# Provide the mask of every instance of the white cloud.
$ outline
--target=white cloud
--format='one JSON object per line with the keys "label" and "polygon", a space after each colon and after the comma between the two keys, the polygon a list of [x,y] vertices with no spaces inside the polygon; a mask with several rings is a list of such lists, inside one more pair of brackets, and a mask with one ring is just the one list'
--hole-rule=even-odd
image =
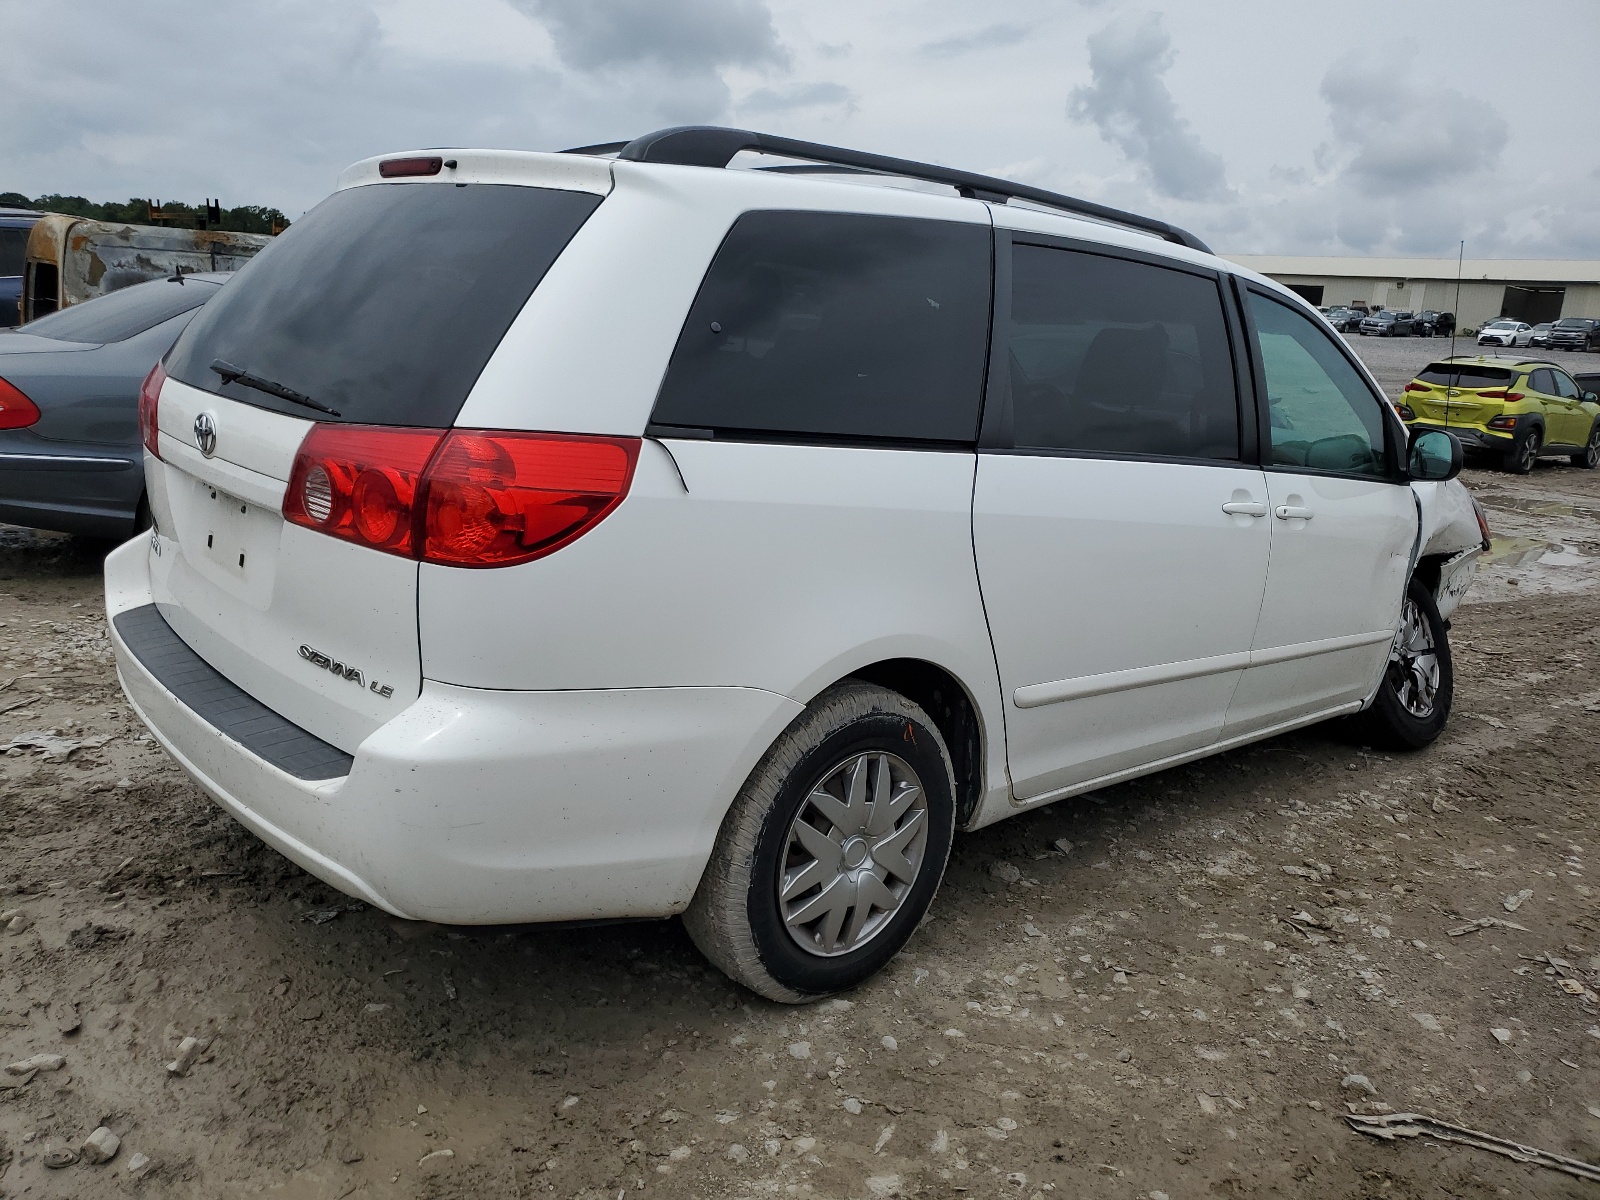
{"label": "white cloud", "polygon": [[1206,148],[1180,113],[1163,77],[1175,61],[1170,39],[1157,12],[1120,17],[1088,38],[1091,83],[1073,90],[1070,111],[1075,118],[1094,124],[1104,139],[1118,146],[1130,161],[1138,165],[1159,195],[1188,202],[1226,200],[1230,194],[1221,157]]}

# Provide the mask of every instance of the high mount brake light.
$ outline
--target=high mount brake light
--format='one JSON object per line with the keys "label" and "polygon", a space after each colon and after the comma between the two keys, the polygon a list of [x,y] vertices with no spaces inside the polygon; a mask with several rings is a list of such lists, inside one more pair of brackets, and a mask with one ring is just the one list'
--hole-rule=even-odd
{"label": "high mount brake light", "polygon": [[22,391],[5,379],[0,378],[0,429],[11,429],[24,428],[35,424],[40,418],[40,413],[36,405]]}
{"label": "high mount brake light", "polygon": [[384,160],[379,163],[379,171],[382,178],[433,176],[439,174],[443,166],[443,157],[423,156]]}
{"label": "high mount brake light", "polygon": [[159,397],[166,375],[163,364],[158,362],[147,375],[140,388],[138,399],[138,423],[142,442],[146,450],[156,457],[160,458],[158,414]]}
{"label": "high mount brake light", "polygon": [[287,521],[378,550],[440,564],[471,567],[502,566],[531,561],[565,546],[598,524],[627,494],[639,450],[639,439],[503,431],[425,430],[319,423],[308,433],[292,468],[283,506]]}

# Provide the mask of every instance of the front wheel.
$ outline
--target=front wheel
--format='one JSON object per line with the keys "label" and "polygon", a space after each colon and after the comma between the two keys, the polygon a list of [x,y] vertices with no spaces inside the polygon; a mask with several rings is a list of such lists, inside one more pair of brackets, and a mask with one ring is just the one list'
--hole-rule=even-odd
{"label": "front wheel", "polygon": [[1597,421],[1592,427],[1584,448],[1580,453],[1572,455],[1570,460],[1573,466],[1589,470],[1593,470],[1600,465],[1600,421]]}
{"label": "front wheel", "polygon": [[1542,446],[1542,432],[1536,427],[1532,427],[1505,452],[1503,468],[1507,473],[1525,475],[1531,473],[1538,459]]}
{"label": "front wheel", "polygon": [[1445,623],[1429,590],[1414,577],[1409,584],[1384,677],[1370,707],[1359,718],[1363,736],[1377,746],[1400,750],[1419,750],[1436,740],[1447,721],[1453,699],[1453,670]]}
{"label": "front wheel", "polygon": [[938,729],[919,706],[894,691],[849,679],[821,694],[777,740],[754,769],[723,822],[712,856],[683,920],[692,939],[708,959],[733,979],[775,1002],[804,1003],[859,984],[884,966],[908,940],[932,902],[947,862],[955,825],[955,777],[950,754]]}

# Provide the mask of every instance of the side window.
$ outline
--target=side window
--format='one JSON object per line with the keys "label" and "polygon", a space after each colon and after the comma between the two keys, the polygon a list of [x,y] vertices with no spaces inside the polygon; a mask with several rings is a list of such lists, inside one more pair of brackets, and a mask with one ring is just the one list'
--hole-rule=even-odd
{"label": "side window", "polygon": [[991,233],[987,226],[904,218],[816,212],[758,211],[740,217],[719,249],[686,320],[654,407],[656,423],[731,431],[962,442],[975,441],[986,357],[991,290]]}
{"label": "side window", "polygon": [[1529,376],[1529,386],[1533,391],[1543,395],[1556,395],[1556,385],[1551,371],[1547,369],[1537,369]]}
{"label": "side window", "polygon": [[1178,270],[1073,250],[1017,244],[1013,254],[1013,287],[1007,361],[1012,402],[1014,444],[1018,447],[1225,460],[1241,457],[1235,375],[1217,281]]}
{"label": "side window", "polygon": [[1247,299],[1256,330],[1270,413],[1270,450],[1267,463],[1366,476],[1387,476],[1385,456],[1385,424],[1380,402],[1347,359],[1315,324],[1288,306],[1250,291]]}
{"label": "side window", "polygon": [[1565,372],[1552,370],[1548,373],[1554,378],[1555,394],[1567,399],[1576,400],[1581,399],[1581,393],[1572,380],[1567,376]]}

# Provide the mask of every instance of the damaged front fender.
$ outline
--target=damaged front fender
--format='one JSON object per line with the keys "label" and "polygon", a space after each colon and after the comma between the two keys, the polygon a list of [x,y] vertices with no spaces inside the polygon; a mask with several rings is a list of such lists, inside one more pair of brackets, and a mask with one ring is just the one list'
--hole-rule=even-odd
{"label": "damaged front fender", "polygon": [[1477,570],[1478,559],[1489,546],[1487,527],[1478,504],[1458,479],[1442,482],[1413,482],[1411,486],[1418,505],[1419,519],[1418,551],[1412,573],[1432,591],[1442,617],[1448,620],[1468,590]]}

